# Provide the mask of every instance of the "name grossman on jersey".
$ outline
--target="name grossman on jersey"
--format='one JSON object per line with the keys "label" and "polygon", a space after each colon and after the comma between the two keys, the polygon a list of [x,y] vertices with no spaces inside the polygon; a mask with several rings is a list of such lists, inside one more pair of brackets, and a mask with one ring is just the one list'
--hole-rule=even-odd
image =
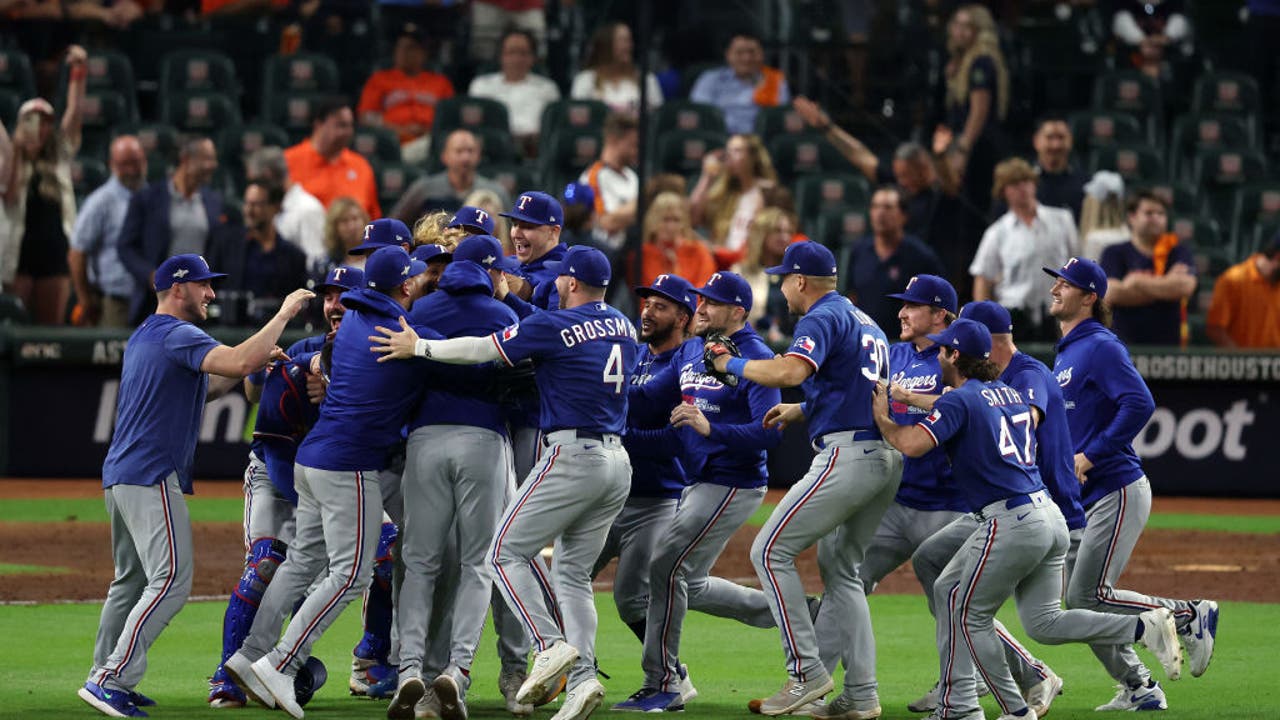
{"label": "name grossman on jersey", "polygon": [[607,317],[598,319],[593,319],[571,325],[561,330],[559,335],[566,348],[571,348],[579,344],[599,339],[625,338],[636,341],[635,329],[628,320],[620,318]]}

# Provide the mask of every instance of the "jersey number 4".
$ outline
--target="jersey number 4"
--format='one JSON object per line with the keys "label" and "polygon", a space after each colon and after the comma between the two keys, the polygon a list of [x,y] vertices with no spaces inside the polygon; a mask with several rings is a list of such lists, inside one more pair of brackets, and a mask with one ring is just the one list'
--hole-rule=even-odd
{"label": "jersey number 4", "polygon": [[[1032,421],[1030,412],[1025,412],[1012,415],[1013,430],[1010,427],[1009,418],[1002,415],[1000,421],[999,448],[1002,456],[1008,457],[1012,456],[1015,461],[1024,466],[1034,465],[1035,459],[1035,451],[1032,428]],[[1015,439],[1015,434],[1020,426],[1023,437],[1023,442],[1020,449]]]}
{"label": "jersey number 4", "polygon": [[618,344],[614,344],[607,359],[603,372],[603,377],[602,381],[606,384],[614,383],[614,390],[615,394],[622,394],[626,378],[623,372],[623,362],[622,347]]}

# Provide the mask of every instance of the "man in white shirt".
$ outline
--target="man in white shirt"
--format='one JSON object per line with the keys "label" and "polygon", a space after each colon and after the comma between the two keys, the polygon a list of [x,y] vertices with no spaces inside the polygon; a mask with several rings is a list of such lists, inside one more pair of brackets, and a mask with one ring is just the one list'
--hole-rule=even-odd
{"label": "man in white shirt", "polygon": [[1024,159],[1014,158],[1002,162],[995,168],[994,197],[1005,201],[1010,209],[986,230],[969,270],[974,279],[974,300],[996,300],[1011,311],[1016,326],[1033,341],[1053,341],[1057,339],[1056,323],[1047,311],[1052,280],[1041,271],[1041,267],[1059,267],[1076,254],[1079,244],[1078,233],[1070,211],[1040,204],[1036,199],[1037,173]]}
{"label": "man in white shirt", "polygon": [[534,36],[526,30],[511,27],[502,34],[499,57],[500,71],[478,76],[469,85],[468,95],[493,99],[503,103],[508,109],[511,132],[516,142],[526,149],[535,148],[540,132],[541,114],[547,105],[560,99],[560,90],[552,80],[532,72],[537,57]]}
{"label": "man in white shirt", "polygon": [[578,182],[590,185],[595,193],[595,223],[592,236],[608,252],[617,252],[625,242],[627,229],[635,223],[639,186],[638,176],[632,168],[638,161],[639,145],[637,120],[628,115],[615,113],[606,118],[603,131],[603,144],[599,159],[583,171]]}
{"label": "man in white shirt", "polygon": [[253,152],[246,160],[246,174],[248,180],[259,179],[284,188],[285,192],[280,212],[274,222],[277,233],[282,237],[298,245],[307,256],[309,270],[314,274],[325,273],[329,259],[324,244],[324,235],[326,215],[325,207],[316,197],[305,190],[302,185],[291,180],[282,149],[275,146],[265,146]]}

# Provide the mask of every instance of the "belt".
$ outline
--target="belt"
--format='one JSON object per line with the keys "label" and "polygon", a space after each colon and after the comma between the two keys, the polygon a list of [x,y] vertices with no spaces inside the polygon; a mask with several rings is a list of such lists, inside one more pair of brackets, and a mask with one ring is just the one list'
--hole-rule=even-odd
{"label": "belt", "polygon": [[543,445],[548,447],[555,444],[560,444],[577,441],[592,440],[599,442],[620,442],[620,436],[612,433],[600,433],[592,431],[576,429],[563,429],[550,431],[544,434],[542,439]]}
{"label": "belt", "polygon": [[820,452],[829,445],[841,442],[850,443],[855,442],[883,440],[882,436],[878,428],[865,428],[861,429],[831,432],[817,437],[810,443],[815,452]]}
{"label": "belt", "polygon": [[1049,503],[1047,493],[1043,490],[1027,494],[1016,495],[1001,501],[994,501],[973,514],[980,520],[984,520],[1001,511],[1011,511],[1028,505],[1043,506]]}

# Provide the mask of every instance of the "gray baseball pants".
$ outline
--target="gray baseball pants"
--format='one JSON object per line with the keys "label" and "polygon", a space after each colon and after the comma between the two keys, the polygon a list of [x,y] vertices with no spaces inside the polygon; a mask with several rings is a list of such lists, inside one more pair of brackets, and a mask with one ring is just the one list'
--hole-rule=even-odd
{"label": "gray baseball pants", "polygon": [[163,630],[183,606],[190,592],[193,573],[193,550],[190,517],[176,474],[172,474],[163,482],[151,486],[115,485],[104,490],[104,499],[111,526],[112,550],[115,574],[102,609],[91,671],[88,680],[106,688],[131,691],[138,685],[146,671],[148,650]]}
{"label": "gray baseball pants", "polygon": [[845,674],[845,691],[854,700],[869,700],[876,697],[874,638],[867,601],[857,570],[884,513],[896,494],[902,471],[902,455],[881,440],[855,440],[853,431],[829,434],[822,439],[824,446],[815,458],[807,474],[789,490],[752,543],[751,558],[780,631],[789,675],[800,682],[825,674],[813,625],[809,616],[804,589],[794,562],[797,555],[832,531],[839,529],[827,566],[821,567],[825,588],[821,613],[830,613],[848,627],[850,665]]}
{"label": "gray baseball pants", "polygon": [[[581,653],[570,674],[569,688],[596,675],[594,648],[597,621],[590,576],[612,524],[626,500],[630,487],[630,461],[618,435],[605,435],[603,440],[580,438],[571,430],[547,434],[547,448],[502,516],[486,558],[495,584],[516,616],[522,621],[539,652],[564,639]],[[555,539],[553,572],[557,603],[563,622],[563,632],[545,598],[544,587],[534,566],[541,564],[540,550]]]}
{"label": "gray baseball pants", "polygon": [[266,463],[251,452],[244,474],[244,511],[245,549],[247,555],[253,542],[263,538],[274,538],[286,544],[291,543],[295,532],[295,507],[281,495],[269,478]]}
{"label": "gray baseball pants", "polygon": [[648,611],[650,594],[650,566],[660,537],[667,532],[679,502],[675,499],[656,497],[629,497],[611,527],[604,547],[593,568],[592,577],[596,577],[614,557],[618,559],[613,586],[613,597],[621,620],[628,625],[644,620]]}

